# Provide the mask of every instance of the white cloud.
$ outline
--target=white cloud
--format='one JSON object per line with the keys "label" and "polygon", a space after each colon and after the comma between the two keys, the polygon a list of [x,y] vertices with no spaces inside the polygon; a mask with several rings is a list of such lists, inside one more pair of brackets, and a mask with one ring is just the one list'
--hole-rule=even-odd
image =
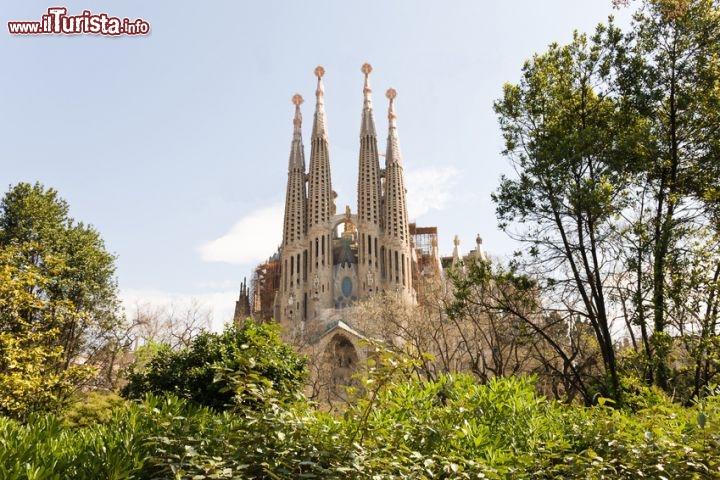
{"label": "white cloud", "polygon": [[459,172],[454,166],[445,166],[443,167],[431,167],[415,170],[409,170],[406,174],[407,200],[409,219],[414,220],[431,210],[443,210],[453,197],[453,190],[457,183]]}
{"label": "white cloud", "polygon": [[[200,246],[198,250],[203,261],[246,265],[261,262],[274,253],[281,240],[284,207],[281,203],[255,210],[239,220],[227,233]],[[454,166],[442,166],[406,171],[406,184],[408,191],[408,205],[410,219],[414,220],[431,210],[443,210],[453,198],[453,191],[460,173]]]}
{"label": "white cloud", "polygon": [[207,309],[210,314],[210,321],[207,327],[214,331],[221,331],[225,323],[232,320],[239,290],[230,290],[199,293],[191,293],[170,292],[158,290],[126,289],[120,289],[120,298],[127,315],[132,316],[137,307],[159,308],[172,306],[177,311],[182,311],[189,308],[194,304],[198,306],[203,310]]}
{"label": "white cloud", "polygon": [[281,240],[283,217],[283,205],[279,204],[255,210],[241,219],[233,226],[229,232],[213,240],[206,242],[198,248],[202,259],[209,262],[221,262],[235,264],[244,264],[260,262],[266,259],[274,253]]}
{"label": "white cloud", "polygon": [[216,281],[210,280],[206,281],[197,282],[195,285],[196,288],[204,290],[231,290],[236,288],[240,285],[238,280],[228,280]]}

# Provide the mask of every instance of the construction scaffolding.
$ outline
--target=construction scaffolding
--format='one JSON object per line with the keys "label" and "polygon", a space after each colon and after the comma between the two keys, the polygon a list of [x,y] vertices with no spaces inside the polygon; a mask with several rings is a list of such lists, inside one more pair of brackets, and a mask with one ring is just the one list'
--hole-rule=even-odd
{"label": "construction scaffolding", "polygon": [[252,276],[249,295],[251,307],[251,314],[254,319],[258,321],[270,321],[275,316],[274,307],[275,297],[280,287],[280,281],[281,277],[279,256],[275,255],[265,262],[257,266]]}
{"label": "construction scaffolding", "polygon": [[437,227],[419,227],[414,223],[409,223],[409,231],[413,256],[412,280],[418,303],[422,305],[427,303],[432,291],[431,285],[435,283],[442,278],[442,270],[438,250],[438,238]]}
{"label": "construction scaffolding", "polygon": [[416,272],[413,272],[419,277],[426,277],[439,278],[442,272],[438,252],[438,238],[437,227],[419,227],[414,223],[409,223],[409,232],[416,258]]}

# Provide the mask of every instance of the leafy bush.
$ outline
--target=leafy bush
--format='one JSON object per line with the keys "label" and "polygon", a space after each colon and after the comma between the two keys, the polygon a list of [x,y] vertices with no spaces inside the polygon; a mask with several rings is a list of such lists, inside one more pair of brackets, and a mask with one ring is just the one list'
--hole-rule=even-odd
{"label": "leafy bush", "polygon": [[148,396],[141,402],[127,402],[115,407],[107,423],[96,423],[80,428],[67,428],[53,416],[31,416],[26,424],[0,417],[0,479],[178,478],[287,479],[307,478],[390,479],[480,478],[571,479],[601,478],[624,479],[720,479],[720,397],[714,389],[699,403],[689,408],[653,398],[645,402],[649,407],[633,411],[600,405],[588,408],[557,403],[536,396],[532,378],[497,379],[484,386],[465,375],[443,375],[436,381],[406,378],[411,359],[380,354],[356,393],[356,402],[342,418],[314,410],[307,402],[288,402],[271,395],[255,407],[220,411],[174,396]]}
{"label": "leafy bush", "polygon": [[120,407],[126,402],[123,398],[114,393],[108,392],[90,392],[78,395],[74,402],[62,414],[62,422],[64,426],[73,428],[84,427],[100,423],[108,423],[112,417],[113,409]]}
{"label": "leafy bush", "polygon": [[147,439],[155,432],[153,418],[137,405],[116,410],[107,424],[96,424],[80,429],[64,428],[57,417],[49,415],[31,417],[26,424],[0,417],[0,478],[9,480],[18,479],[126,479],[141,471],[146,458],[151,452]]}
{"label": "leafy bush", "polygon": [[292,348],[280,341],[276,326],[268,324],[256,324],[251,320],[247,320],[240,326],[229,325],[222,334],[203,332],[195,338],[188,349],[175,351],[166,346],[159,348],[150,360],[131,367],[128,376],[128,383],[121,392],[125,398],[139,399],[150,393],[157,394],[170,393],[198,404],[222,411],[240,405],[255,407],[264,404],[270,396],[289,400],[296,397],[301,391],[305,372],[305,361],[294,352]]}

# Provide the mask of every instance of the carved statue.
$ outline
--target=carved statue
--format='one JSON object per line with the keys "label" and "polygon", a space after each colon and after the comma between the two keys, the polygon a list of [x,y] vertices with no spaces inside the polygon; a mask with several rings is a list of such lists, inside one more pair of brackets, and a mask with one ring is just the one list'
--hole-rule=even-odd
{"label": "carved statue", "polygon": [[352,223],[351,218],[351,213],[350,206],[346,204],[345,217],[345,232],[348,233],[354,233],[356,228],[354,224]]}

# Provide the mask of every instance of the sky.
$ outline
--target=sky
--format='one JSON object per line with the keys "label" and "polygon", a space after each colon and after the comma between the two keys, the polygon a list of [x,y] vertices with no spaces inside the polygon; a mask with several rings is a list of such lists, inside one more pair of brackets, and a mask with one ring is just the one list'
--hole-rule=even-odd
{"label": "sky", "polygon": [[[397,89],[395,105],[408,197],[409,218],[420,226],[438,226],[441,254],[451,254],[454,235],[459,235],[461,252],[472,249],[478,233],[487,252],[500,258],[518,248],[498,229],[491,197],[502,174],[513,175],[508,159],[502,157],[502,139],[492,104],[501,96],[503,83],[519,81],[523,62],[553,42],[568,43],[574,30],[589,32],[613,14],[620,25],[628,25],[631,10],[612,10],[611,0],[452,0],[238,1],[191,2],[181,1],[67,1],[63,3],[5,2],[0,12],[0,191],[20,182],[38,182],[55,189],[69,204],[72,218],[95,226],[116,258],[120,295],[130,314],[136,305],[188,305],[194,300],[212,312],[214,329],[231,319],[241,280],[250,276],[254,266],[274,253],[280,242],[295,93],[303,94],[303,132],[307,160],[316,81],[313,72],[318,64],[325,68],[324,86],[333,188],[338,194],[338,210],[349,204],[355,213],[359,133],[363,96],[362,63],[372,63],[371,81],[380,152],[384,152],[387,127],[387,88]],[[151,28],[148,35],[10,35],[6,22],[41,20],[51,7],[66,6],[68,16],[84,12],[146,21]]]}

